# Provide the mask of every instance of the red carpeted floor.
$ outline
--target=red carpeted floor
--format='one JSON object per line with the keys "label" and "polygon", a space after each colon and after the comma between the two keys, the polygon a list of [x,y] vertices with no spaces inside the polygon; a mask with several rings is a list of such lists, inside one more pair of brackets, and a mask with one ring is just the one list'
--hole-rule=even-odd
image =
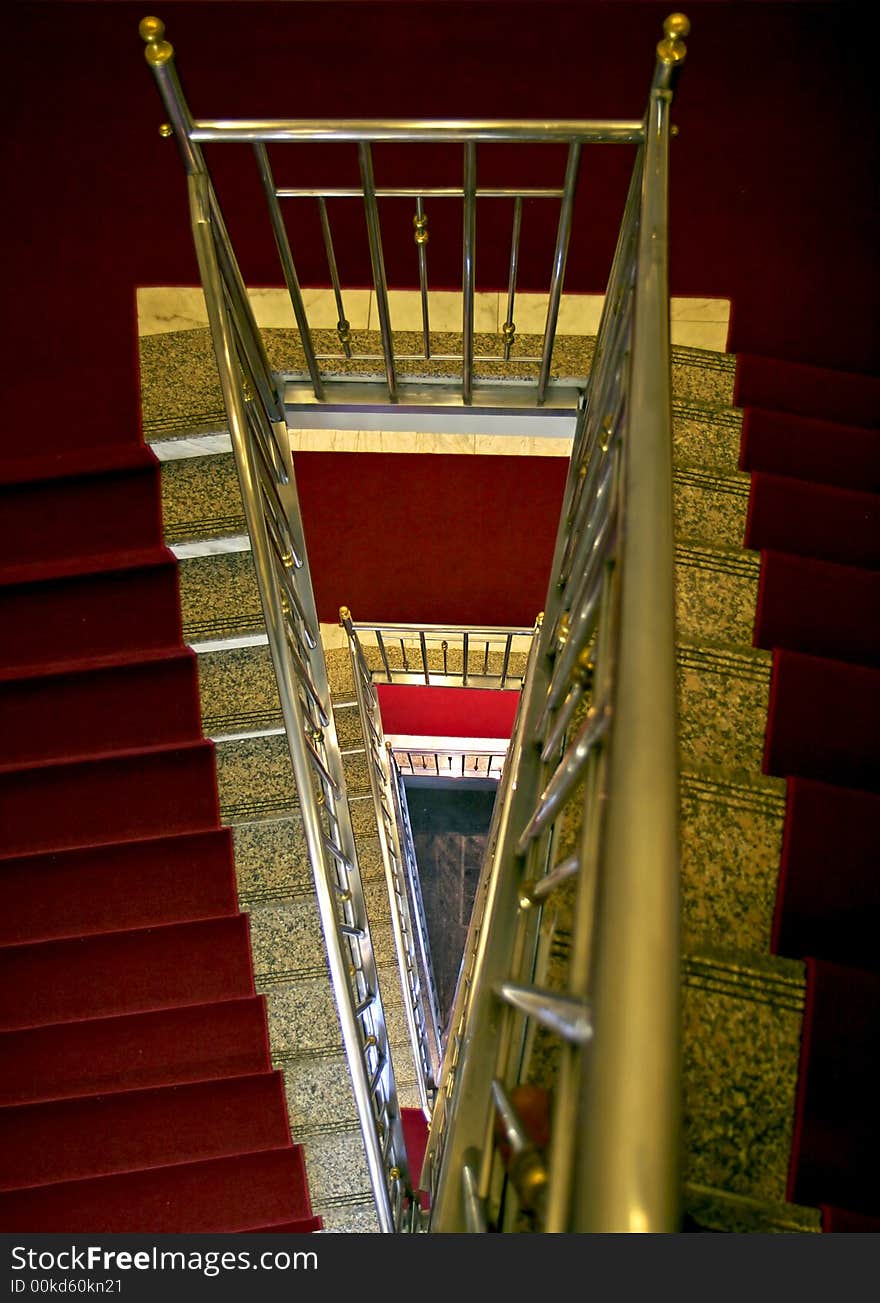
{"label": "red carpeted floor", "polygon": [[880,1231],[880,1199],[876,1178],[880,1156],[880,949],[877,944],[880,909],[880,595],[878,588],[878,437],[880,381],[749,356],[739,359],[736,401],[746,409],[741,465],[753,473],[746,544],[761,551],[761,579],[754,643],[774,651],[764,769],[787,780],[788,795],[772,945],[776,953],[807,960],[807,988],[788,1191],[789,1200],[823,1208],[823,1228],[830,1232]]}
{"label": "red carpeted floor", "polygon": [[230,832],[220,827],[212,745],[202,739],[195,657],[182,644],[176,561],[162,546],[157,463],[147,448],[22,462],[0,491],[6,545],[0,573],[0,602],[5,634],[0,654],[0,880],[4,904],[0,935],[0,1220],[3,1231],[315,1231],[302,1154],[291,1142],[281,1076],[271,1070],[264,1000],[255,993],[246,917],[238,911]]}

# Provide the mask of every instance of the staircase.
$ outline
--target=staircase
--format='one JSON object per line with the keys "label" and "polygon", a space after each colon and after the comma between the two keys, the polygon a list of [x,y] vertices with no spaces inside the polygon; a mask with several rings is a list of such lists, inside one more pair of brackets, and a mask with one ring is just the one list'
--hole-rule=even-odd
{"label": "staircase", "polygon": [[[375,1229],[365,1166],[290,785],[236,494],[203,375],[192,388],[178,375],[178,411],[161,415],[185,460],[165,465],[166,538],[179,549],[179,564],[163,544],[157,463],[137,441],[38,454],[4,469],[2,500],[8,545],[0,574],[0,600],[8,633],[0,663],[2,876],[11,900],[0,946],[4,983],[3,1214],[8,1230],[264,1230]],[[683,867],[686,1229],[859,1230],[876,1228],[878,984],[875,949],[877,841],[876,383],[757,358],[722,359],[693,350],[672,357],[676,404],[676,568]],[[393,978],[366,794],[362,739],[354,725],[344,658],[329,650],[334,697],[379,962]],[[392,980],[385,983],[390,1036],[404,1105],[411,1080]],[[544,928],[549,985],[572,933],[562,905]],[[536,1099],[554,1088],[552,1059],[536,1040],[530,1061]],[[522,459],[529,497],[558,483],[557,467]],[[204,351],[205,337],[175,340],[185,369],[191,344]],[[509,571],[491,578],[502,601]]]}

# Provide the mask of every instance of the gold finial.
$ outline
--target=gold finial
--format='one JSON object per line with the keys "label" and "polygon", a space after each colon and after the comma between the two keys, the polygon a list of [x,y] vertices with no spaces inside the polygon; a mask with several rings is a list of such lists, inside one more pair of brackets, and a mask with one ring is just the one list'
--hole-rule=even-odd
{"label": "gold finial", "polygon": [[511,321],[503,323],[501,332],[505,344],[509,343],[512,344],[516,331],[515,323]]}
{"label": "gold finial", "polygon": [[145,58],[151,66],[163,65],[173,58],[174,51],[172,45],[164,39],[165,27],[163,22],[155,16],[147,16],[140,21],[139,28],[139,34],[146,43]]}
{"label": "gold finial", "polygon": [[418,213],[413,217],[414,235],[414,240],[417,245],[427,244],[429,240],[428,225],[428,219],[427,215]]}
{"label": "gold finial", "polygon": [[165,138],[170,138],[173,134],[173,128],[171,124],[167,122],[163,122],[158,129],[160,137]]}
{"label": "gold finial", "polygon": [[534,627],[536,632],[542,628],[545,613],[542,611],[537,614]]}
{"label": "gold finial", "polygon": [[344,345],[350,342],[351,332],[350,323],[346,318],[342,318],[338,321],[336,329],[340,342]]}
{"label": "gold finial", "polygon": [[344,627],[345,622],[351,619],[351,614],[350,609],[344,605],[339,608],[339,625]]}
{"label": "gold finial", "polygon": [[684,60],[687,50],[684,40],[690,33],[690,21],[683,13],[673,13],[666,18],[663,25],[664,39],[659,42],[657,48],[657,56],[664,64],[673,65],[680,63]]}

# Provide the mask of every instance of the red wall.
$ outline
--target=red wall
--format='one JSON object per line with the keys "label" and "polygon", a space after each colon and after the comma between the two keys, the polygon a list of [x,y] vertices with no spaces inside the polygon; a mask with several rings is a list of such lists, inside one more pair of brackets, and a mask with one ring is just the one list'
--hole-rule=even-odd
{"label": "red wall", "polygon": [[[137,438],[132,288],[139,283],[193,283],[197,276],[187,228],[183,176],[172,144],[157,137],[161,109],[136,32],[145,4],[21,3],[7,10],[4,244],[7,338],[3,440],[37,449]],[[675,143],[672,185],[673,293],[734,298],[733,348],[866,371],[877,368],[875,225],[876,114],[868,67],[873,52],[857,7],[844,4],[700,3],[687,6],[694,27],[675,114],[682,133]],[[653,48],[667,4],[412,0],[407,3],[168,3],[160,6],[196,116],[257,115],[640,116],[653,63]],[[570,290],[602,289],[631,150],[624,147],[587,150],[567,282]],[[216,171],[222,198],[238,174],[253,187],[228,198],[228,215],[250,280],[272,284],[280,279],[248,149],[227,146]],[[482,287],[503,285],[509,215],[498,208],[495,227],[488,207],[481,212],[477,278]],[[533,205],[525,215],[522,288],[545,285],[547,265],[536,253],[540,228],[551,238],[556,215]],[[415,284],[416,266],[408,207],[389,225],[386,244],[391,282]],[[340,261],[349,284],[367,279],[359,216],[339,228]],[[440,204],[432,212],[430,263],[436,284],[455,282],[459,255],[443,249]],[[403,180],[419,171],[409,156],[377,157],[381,179]],[[534,179],[560,175],[561,151],[550,146],[528,170]],[[332,146],[308,158],[309,176],[324,176],[337,155]],[[510,159],[481,152],[481,177],[504,176]],[[322,268],[305,247],[299,264],[303,281],[323,280]]]}
{"label": "red wall", "polygon": [[434,688],[386,684],[378,686],[383,727],[385,734],[488,738],[509,738],[512,733],[519,697],[519,691],[500,691],[496,689]]}

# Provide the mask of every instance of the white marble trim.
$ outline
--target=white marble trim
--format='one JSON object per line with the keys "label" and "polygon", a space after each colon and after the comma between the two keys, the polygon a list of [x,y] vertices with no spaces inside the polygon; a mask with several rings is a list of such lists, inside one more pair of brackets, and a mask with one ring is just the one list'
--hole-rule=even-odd
{"label": "white marble trim", "polygon": [[[204,328],[208,321],[201,287],[188,286],[137,288],[138,332],[142,336]],[[700,297],[673,297],[670,307],[672,343],[725,352],[730,322],[731,300]],[[593,294],[562,294],[557,330],[560,335],[596,335],[605,296]],[[294,328],[294,320],[287,289],[272,287],[253,287],[248,292],[260,328]],[[462,294],[454,291],[430,291],[429,314],[431,332],[460,332],[462,316]],[[518,334],[543,335],[548,301],[547,294],[523,293],[516,296],[514,318]],[[389,290],[389,302],[392,324],[394,330],[422,331],[421,299],[418,290]],[[343,290],[344,309],[353,330],[379,330],[374,292],[365,289]],[[316,287],[302,289],[309,321],[315,329],[335,329],[338,317],[334,295],[331,289]],[[506,317],[506,295],[494,291],[475,294],[475,327],[478,332],[497,334]]]}

